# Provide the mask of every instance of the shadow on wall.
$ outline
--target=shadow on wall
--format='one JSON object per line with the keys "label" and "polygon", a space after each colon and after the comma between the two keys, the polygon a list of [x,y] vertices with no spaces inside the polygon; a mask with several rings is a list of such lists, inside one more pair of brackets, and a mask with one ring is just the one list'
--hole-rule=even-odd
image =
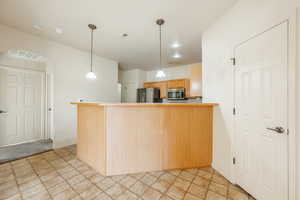
{"label": "shadow on wall", "polygon": [[[231,166],[227,163],[232,163],[227,161],[232,159],[230,155],[231,155],[230,148],[227,147],[232,147],[232,140],[230,137],[230,132],[229,132],[227,127],[226,126],[225,118],[220,105],[214,108],[213,135],[213,161],[212,166],[218,171],[231,181],[232,181],[231,177],[232,176],[226,172],[231,172]],[[222,168],[218,168],[218,166],[222,166]]]}

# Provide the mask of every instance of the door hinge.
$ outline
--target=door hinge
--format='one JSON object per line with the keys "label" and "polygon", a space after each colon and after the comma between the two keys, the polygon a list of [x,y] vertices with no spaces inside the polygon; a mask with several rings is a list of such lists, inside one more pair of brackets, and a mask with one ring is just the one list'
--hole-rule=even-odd
{"label": "door hinge", "polygon": [[237,65],[236,64],[236,58],[231,58],[233,66]]}
{"label": "door hinge", "polygon": [[289,129],[287,129],[287,135],[289,135]]}
{"label": "door hinge", "polygon": [[236,108],[233,108],[233,115],[236,115]]}
{"label": "door hinge", "polygon": [[237,158],[233,157],[233,162],[234,166],[236,163],[236,159]]}

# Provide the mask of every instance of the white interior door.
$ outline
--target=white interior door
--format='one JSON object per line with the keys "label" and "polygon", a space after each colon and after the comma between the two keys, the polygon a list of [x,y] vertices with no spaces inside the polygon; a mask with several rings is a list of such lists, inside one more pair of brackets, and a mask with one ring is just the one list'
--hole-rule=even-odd
{"label": "white interior door", "polygon": [[44,124],[43,120],[44,116],[44,73],[38,72],[17,70],[3,67],[0,66],[0,136],[0,146],[10,145],[43,139],[44,135]]}
{"label": "white interior door", "polygon": [[288,200],[288,137],[287,130],[288,126],[287,115],[287,102],[288,98],[287,87],[288,47],[288,38],[287,23],[284,23],[271,29],[244,43],[236,48],[236,57],[235,90],[236,115],[235,126],[237,162],[236,161],[237,177],[237,183],[252,195],[259,200]]}

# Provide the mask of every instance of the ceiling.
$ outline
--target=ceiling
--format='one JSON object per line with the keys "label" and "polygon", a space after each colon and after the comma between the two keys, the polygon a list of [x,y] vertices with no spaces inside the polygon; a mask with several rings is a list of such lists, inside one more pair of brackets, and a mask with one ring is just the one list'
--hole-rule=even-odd
{"label": "ceiling", "polygon": [[[155,24],[156,19],[161,18],[165,19],[166,23],[162,26],[163,34],[163,60],[164,66],[173,66],[201,62],[201,34],[214,20],[225,12],[225,10],[232,6],[237,0],[126,0],[26,0],[0,0],[0,23],[30,33],[83,50],[89,50],[90,46],[90,31],[87,26],[91,22],[99,27],[95,32],[95,54],[118,61],[122,69],[132,69],[137,68],[147,70],[152,70],[158,67],[159,63],[159,52],[158,25]],[[175,49],[171,47],[174,42],[178,42],[181,46]],[[176,52],[183,56],[180,58],[172,58]],[[61,34],[56,33],[56,27],[62,30]],[[123,33],[128,33],[128,37],[122,37]]]}

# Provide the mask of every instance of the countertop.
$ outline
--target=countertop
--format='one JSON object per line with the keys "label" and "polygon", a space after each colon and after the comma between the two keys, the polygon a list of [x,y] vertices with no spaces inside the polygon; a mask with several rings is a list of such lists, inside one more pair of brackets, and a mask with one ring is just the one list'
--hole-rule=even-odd
{"label": "countertop", "polygon": [[163,106],[182,107],[190,107],[194,106],[205,107],[211,107],[219,105],[215,103],[113,103],[95,102],[71,102],[71,104],[81,105],[98,106],[117,107],[121,106],[128,107],[145,107],[150,106],[148,107],[153,107],[158,106],[156,107]]}

